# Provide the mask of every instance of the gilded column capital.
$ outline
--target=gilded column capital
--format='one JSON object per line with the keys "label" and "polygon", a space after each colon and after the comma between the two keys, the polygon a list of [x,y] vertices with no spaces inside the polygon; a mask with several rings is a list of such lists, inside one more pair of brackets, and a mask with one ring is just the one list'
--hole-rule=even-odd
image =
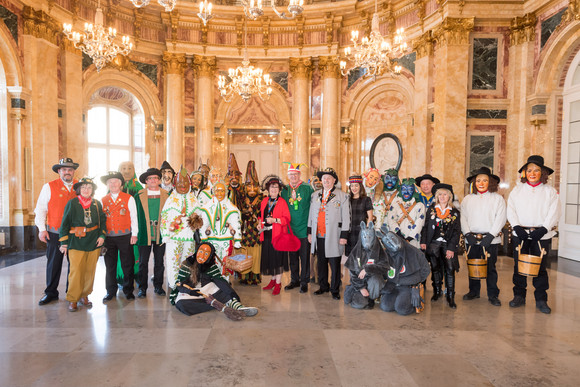
{"label": "gilded column capital", "polygon": [[175,53],[165,52],[163,56],[163,66],[165,74],[178,74],[183,76],[186,62],[185,54],[181,54]]}
{"label": "gilded column capital", "polygon": [[521,17],[517,17],[513,19],[510,24],[510,44],[511,46],[533,41],[535,36],[535,27],[537,19],[535,13],[529,13]]}
{"label": "gilded column capital", "polygon": [[37,11],[28,5],[23,7],[22,15],[25,35],[31,35],[40,39],[46,40],[56,45],[57,43],[57,39],[61,32],[60,25],[51,17],[42,10]]}
{"label": "gilded column capital", "polygon": [[341,77],[338,58],[335,56],[319,56],[319,62],[318,66],[322,74],[323,78],[336,78],[340,79]]}
{"label": "gilded column capital", "polygon": [[312,72],[313,67],[311,57],[307,57],[305,58],[290,58],[290,64],[289,64],[291,75],[292,73],[293,78],[298,79],[310,79]]}
{"label": "gilded column capital", "polygon": [[446,17],[443,21],[434,31],[433,36],[437,43],[443,45],[464,45],[469,44],[469,33],[474,29],[474,18],[454,18]]}
{"label": "gilded column capital", "polygon": [[70,40],[66,38],[62,38],[64,39],[60,39],[60,47],[63,51],[74,54],[80,56],[82,56],[82,51],[77,48],[74,47],[74,43]]}
{"label": "gilded column capital", "polygon": [[417,39],[413,41],[412,45],[414,50],[416,51],[417,59],[432,55],[433,51],[433,46],[434,40],[431,31],[428,31],[422,35]]}
{"label": "gilded column capital", "polygon": [[210,57],[206,56],[194,55],[193,62],[193,67],[198,77],[213,77],[216,69],[216,59],[214,55]]}
{"label": "gilded column capital", "polygon": [[558,26],[559,29],[566,25],[575,20],[580,20],[580,0],[569,0],[568,7],[562,16],[561,22]]}

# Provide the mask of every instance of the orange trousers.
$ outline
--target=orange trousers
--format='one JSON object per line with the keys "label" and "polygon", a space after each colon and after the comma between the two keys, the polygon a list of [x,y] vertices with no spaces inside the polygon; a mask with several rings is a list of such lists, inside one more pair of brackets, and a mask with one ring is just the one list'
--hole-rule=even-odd
{"label": "orange trousers", "polygon": [[70,266],[68,281],[68,289],[66,297],[67,301],[72,302],[78,302],[81,298],[86,297],[92,293],[97,262],[100,254],[100,248],[92,251],[69,250],[68,255]]}

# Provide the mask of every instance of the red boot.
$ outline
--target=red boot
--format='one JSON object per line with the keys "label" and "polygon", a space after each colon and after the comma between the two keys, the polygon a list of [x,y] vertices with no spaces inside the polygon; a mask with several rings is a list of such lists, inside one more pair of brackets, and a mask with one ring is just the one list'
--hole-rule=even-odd
{"label": "red boot", "polygon": [[276,284],[276,281],[273,279],[272,279],[267,286],[263,287],[263,290],[268,290],[273,289]]}
{"label": "red boot", "polygon": [[281,283],[276,283],[274,289],[272,293],[273,295],[277,295],[280,294],[281,288]]}

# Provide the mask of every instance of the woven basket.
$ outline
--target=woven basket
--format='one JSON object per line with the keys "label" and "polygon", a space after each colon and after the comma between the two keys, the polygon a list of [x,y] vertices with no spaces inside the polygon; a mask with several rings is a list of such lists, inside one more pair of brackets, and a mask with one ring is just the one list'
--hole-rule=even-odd
{"label": "woven basket", "polygon": [[224,264],[226,268],[240,273],[248,270],[252,267],[253,263],[253,257],[247,254],[247,248],[243,247],[239,250],[244,250],[246,254],[239,254],[226,257]]}

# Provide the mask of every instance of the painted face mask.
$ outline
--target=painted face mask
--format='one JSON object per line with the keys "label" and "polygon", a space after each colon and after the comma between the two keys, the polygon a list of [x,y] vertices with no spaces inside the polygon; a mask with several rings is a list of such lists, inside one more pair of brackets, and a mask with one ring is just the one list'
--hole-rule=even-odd
{"label": "painted face mask", "polygon": [[415,192],[415,186],[413,185],[402,185],[401,188],[401,194],[404,201],[409,201],[412,197]]}
{"label": "painted face mask", "polygon": [[206,244],[202,244],[199,248],[197,253],[196,255],[196,259],[199,264],[203,264],[204,263],[210,258],[211,254],[211,248],[210,246]]}
{"label": "painted face mask", "polygon": [[224,200],[226,193],[225,185],[222,183],[217,183],[214,187],[214,195],[220,202],[223,200]]}
{"label": "painted face mask", "polygon": [[385,176],[384,174],[383,180],[385,187],[385,189],[390,191],[395,190],[398,184],[398,178],[397,171],[395,170],[387,170]]}
{"label": "painted face mask", "polygon": [[175,181],[175,187],[176,191],[180,194],[185,194],[189,192],[191,185],[189,177],[187,171],[182,167],[178,175],[176,176]]}

